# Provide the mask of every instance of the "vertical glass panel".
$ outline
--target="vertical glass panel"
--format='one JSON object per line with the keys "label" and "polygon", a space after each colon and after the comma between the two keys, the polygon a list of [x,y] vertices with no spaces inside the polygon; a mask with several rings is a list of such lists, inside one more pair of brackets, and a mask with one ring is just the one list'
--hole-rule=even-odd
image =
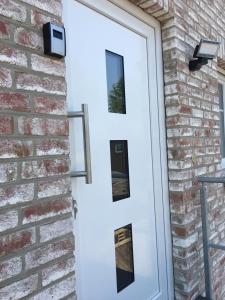
{"label": "vertical glass panel", "polygon": [[117,201],[126,198],[130,197],[129,175],[128,154],[128,150],[127,141],[123,140],[112,140],[114,141],[110,141],[111,163],[112,185],[112,187],[113,201]]}
{"label": "vertical glass panel", "polygon": [[220,117],[220,124],[221,142],[221,152],[222,158],[225,158],[225,129],[224,112],[224,86],[221,84],[219,84],[219,99]]}
{"label": "vertical glass panel", "polygon": [[108,111],[114,113],[119,113],[124,114],[126,113],[125,94],[124,71],[124,61],[122,56],[106,50],[106,63],[107,79],[108,101]]}
{"label": "vertical glass panel", "polygon": [[117,292],[119,292],[125,288],[133,282],[134,282],[134,273],[133,252],[132,231],[132,225],[130,224],[126,226],[119,229],[115,230],[114,234],[115,244],[116,267],[117,283]]}

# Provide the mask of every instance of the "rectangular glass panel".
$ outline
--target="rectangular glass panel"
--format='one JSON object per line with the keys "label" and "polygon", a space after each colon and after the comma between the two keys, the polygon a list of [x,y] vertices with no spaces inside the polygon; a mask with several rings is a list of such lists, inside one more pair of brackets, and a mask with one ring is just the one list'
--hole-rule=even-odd
{"label": "rectangular glass panel", "polygon": [[53,36],[57,38],[62,40],[63,36],[62,32],[56,31],[58,30],[53,30]]}
{"label": "rectangular glass panel", "polygon": [[127,141],[123,140],[112,140],[114,141],[110,141],[111,163],[112,186],[113,201],[117,201],[126,198],[130,197],[129,175],[128,154],[128,148]]}
{"label": "rectangular glass panel", "polygon": [[132,231],[132,225],[130,224],[126,226],[119,229],[115,230],[114,234],[115,244],[116,267],[117,283],[117,292],[121,291],[133,282],[134,282],[134,273],[133,252]]}
{"label": "rectangular glass panel", "polygon": [[108,102],[108,111],[113,113],[117,113],[126,114],[125,93],[124,72],[124,63],[123,56],[114,53],[107,50],[106,51],[106,64],[107,80]]}
{"label": "rectangular glass panel", "polygon": [[221,142],[221,152],[222,158],[225,158],[225,132],[224,109],[224,86],[221,84],[219,84],[219,99],[220,117],[220,124]]}

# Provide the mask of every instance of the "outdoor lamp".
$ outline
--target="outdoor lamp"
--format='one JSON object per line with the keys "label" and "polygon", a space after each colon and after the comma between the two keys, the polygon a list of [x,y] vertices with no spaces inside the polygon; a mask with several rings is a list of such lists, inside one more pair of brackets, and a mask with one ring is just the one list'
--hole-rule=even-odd
{"label": "outdoor lamp", "polygon": [[207,64],[208,62],[208,60],[212,60],[213,59],[217,56],[219,48],[220,42],[216,41],[212,41],[203,39],[200,42],[200,44],[196,46],[193,57],[195,59],[190,61],[189,63],[189,67],[190,71],[195,71],[200,70],[202,66]]}

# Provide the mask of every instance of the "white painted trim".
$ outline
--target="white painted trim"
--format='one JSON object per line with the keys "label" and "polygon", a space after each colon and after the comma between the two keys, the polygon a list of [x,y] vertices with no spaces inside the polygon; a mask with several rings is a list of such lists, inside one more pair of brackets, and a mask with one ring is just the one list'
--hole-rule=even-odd
{"label": "white painted trim", "polygon": [[[160,28],[159,22],[145,13],[140,9],[126,0],[120,0],[122,1],[114,0],[74,0],[96,11],[110,19],[114,21],[144,37],[148,38],[147,34],[145,33],[149,31],[149,25],[153,31],[156,27]],[[122,9],[124,13],[118,13],[118,8]],[[146,16],[149,17],[148,23]],[[141,26],[139,25],[141,20]]]}
{"label": "white painted trim", "polygon": [[[152,92],[150,95],[151,100],[150,105],[151,124],[158,125],[158,130],[151,131],[152,137],[154,142],[152,144],[153,162],[154,188],[157,193],[160,193],[163,207],[164,227],[164,238],[166,242],[166,247],[165,251],[166,255],[168,286],[168,300],[174,300],[172,253],[171,230],[168,185],[167,157],[165,115],[164,90],[163,71],[162,52],[161,31],[160,24],[157,20],[150,16],[139,8],[126,0],[74,0],[85,5],[141,35],[145,37],[147,41],[152,40],[152,35],[154,35],[155,45],[149,44],[148,45],[149,54],[156,58],[156,63],[153,64],[149,62],[148,69],[155,73],[155,82],[149,82],[150,87],[155,84],[157,87],[156,93]],[[123,13],[118,13],[118,7],[123,10]],[[160,150],[160,158],[157,160],[158,155]],[[158,165],[160,165],[160,172],[158,172]],[[140,21],[142,22],[140,27]],[[150,89],[151,92],[154,89]]]}
{"label": "white painted trim", "polygon": [[173,269],[172,246],[172,233],[170,215],[169,193],[168,178],[168,169],[167,154],[166,131],[166,122],[165,118],[166,114],[165,109],[164,84],[163,69],[163,56],[162,49],[161,26],[155,27],[156,47],[157,74],[158,83],[157,85],[158,91],[158,103],[159,133],[160,148],[161,160],[161,174],[162,194],[164,210],[165,231],[166,247],[167,262],[168,276],[168,287],[169,299],[171,300],[175,299],[174,292],[174,278]]}

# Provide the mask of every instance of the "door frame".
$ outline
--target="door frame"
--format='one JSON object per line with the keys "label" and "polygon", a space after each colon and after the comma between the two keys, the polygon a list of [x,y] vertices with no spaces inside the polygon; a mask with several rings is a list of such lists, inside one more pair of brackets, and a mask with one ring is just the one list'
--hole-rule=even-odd
{"label": "door frame", "polygon": [[[167,282],[168,295],[168,299],[174,300],[174,281],[173,276],[172,249],[170,215],[168,181],[167,157],[166,134],[165,112],[164,91],[163,68],[162,50],[161,29],[160,23],[155,19],[127,0],[74,0],[109,18],[139,34],[145,37],[147,41],[148,61],[148,73],[151,74],[151,81],[149,75],[149,83],[150,123],[150,128],[152,144],[153,179],[154,199],[159,199],[162,201],[155,201],[156,221],[157,243],[159,238],[165,239],[165,249],[160,249],[164,254],[166,258],[166,264],[168,283]],[[163,225],[158,220],[157,216],[163,217]],[[151,27],[153,31],[146,31],[146,25]],[[143,24],[143,30],[140,31],[140,20]],[[150,60],[149,57],[155,57],[155,60]],[[152,39],[156,42],[152,45]],[[120,7],[120,13],[117,12]],[[157,101],[151,101],[152,98]],[[135,19],[138,21],[136,25]],[[152,34],[154,31],[154,37]]]}

